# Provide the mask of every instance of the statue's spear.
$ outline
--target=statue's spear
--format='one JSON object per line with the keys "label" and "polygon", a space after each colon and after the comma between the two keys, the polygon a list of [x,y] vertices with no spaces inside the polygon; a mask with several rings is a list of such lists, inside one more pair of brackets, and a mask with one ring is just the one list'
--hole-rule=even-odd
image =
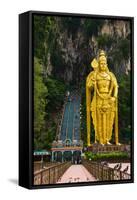
{"label": "statue's spear", "polygon": [[[91,88],[93,84],[94,86],[94,95],[96,100],[96,74],[98,67],[98,63],[96,59],[93,59],[93,62],[92,60],[91,65],[94,70],[94,72],[92,71],[88,76],[86,82],[86,99],[87,115],[87,145],[90,146],[91,144],[90,140],[91,130],[91,109],[90,111],[91,107]],[[97,122],[96,117],[96,105],[95,106],[95,126],[94,124],[95,128],[95,143],[96,141],[96,120]],[[91,76],[94,76],[93,80],[94,79],[93,81],[91,78]],[[94,102],[96,103],[96,101]]]}
{"label": "statue's spear", "polygon": [[98,61],[94,58],[92,62],[91,63],[92,68],[94,69],[95,75],[94,86],[94,90],[95,104],[95,112],[94,110],[95,114],[95,125],[94,124],[95,128],[95,144],[97,141],[97,133],[96,135],[97,129],[97,119],[96,118],[97,118],[96,114],[97,116],[96,109],[96,101],[97,103],[96,98],[96,88],[97,90],[96,85],[96,76],[98,68]]}
{"label": "statue's spear", "polygon": [[118,106],[117,97],[116,99],[116,105],[115,109],[116,107],[115,114],[115,141],[116,145],[120,145],[120,144],[118,140]]}

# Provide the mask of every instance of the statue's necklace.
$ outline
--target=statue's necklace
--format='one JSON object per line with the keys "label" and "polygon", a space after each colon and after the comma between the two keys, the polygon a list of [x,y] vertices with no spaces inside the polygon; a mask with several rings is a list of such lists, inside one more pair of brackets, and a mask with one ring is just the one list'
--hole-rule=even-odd
{"label": "statue's necklace", "polygon": [[109,75],[106,73],[100,73],[99,75],[103,77],[107,77]]}
{"label": "statue's necklace", "polygon": [[101,77],[105,78],[109,75],[106,73],[99,73],[99,74]]}

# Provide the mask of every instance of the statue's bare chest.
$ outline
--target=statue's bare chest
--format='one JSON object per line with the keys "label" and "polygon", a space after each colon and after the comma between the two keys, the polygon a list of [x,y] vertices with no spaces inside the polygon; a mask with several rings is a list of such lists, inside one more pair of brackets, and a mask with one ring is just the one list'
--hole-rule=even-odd
{"label": "statue's bare chest", "polygon": [[106,73],[102,74],[97,74],[96,80],[98,89],[101,93],[106,93],[107,92],[108,94],[109,91],[111,79],[110,75]]}

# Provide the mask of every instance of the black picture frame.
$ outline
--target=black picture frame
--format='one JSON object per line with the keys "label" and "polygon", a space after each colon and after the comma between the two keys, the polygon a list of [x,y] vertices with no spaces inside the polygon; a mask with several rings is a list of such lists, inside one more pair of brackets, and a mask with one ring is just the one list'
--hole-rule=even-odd
{"label": "black picture frame", "polygon": [[[31,189],[51,188],[56,187],[67,187],[82,186],[111,184],[134,183],[134,18],[132,17],[115,16],[99,15],[86,14],[66,13],[53,12],[35,11],[29,11],[19,15],[19,185],[26,188]],[[34,46],[33,19],[34,15],[49,16],[57,16],[74,17],[93,18],[106,19],[125,20],[129,20],[131,28],[131,44],[130,48],[131,58],[131,67],[132,71],[131,76],[131,92],[132,96],[131,100],[132,100],[131,104],[132,108],[132,133],[131,156],[131,179],[127,180],[111,181],[86,182],[78,183],[50,184],[46,185],[33,185],[33,148],[34,150],[33,141],[34,134],[33,131],[33,123],[34,113],[33,108],[34,102],[33,98],[34,94],[33,92],[34,84],[33,72],[34,74],[33,66]]]}

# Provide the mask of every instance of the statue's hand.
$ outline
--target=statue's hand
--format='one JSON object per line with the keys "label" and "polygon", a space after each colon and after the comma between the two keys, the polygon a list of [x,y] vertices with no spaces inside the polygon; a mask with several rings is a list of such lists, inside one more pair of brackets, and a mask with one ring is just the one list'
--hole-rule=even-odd
{"label": "statue's hand", "polygon": [[91,79],[87,81],[87,87],[89,88],[93,88],[95,83],[95,81]]}
{"label": "statue's hand", "polygon": [[111,97],[111,101],[114,102],[116,101],[116,98],[115,97]]}

